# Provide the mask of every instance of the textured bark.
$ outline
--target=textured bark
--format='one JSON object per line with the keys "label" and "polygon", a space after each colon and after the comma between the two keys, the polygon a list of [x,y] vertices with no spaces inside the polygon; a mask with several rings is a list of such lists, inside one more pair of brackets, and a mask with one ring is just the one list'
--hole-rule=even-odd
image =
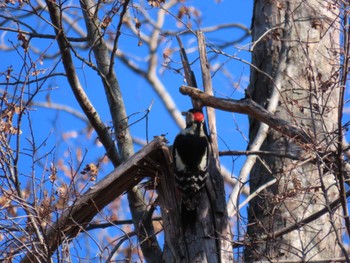
{"label": "textured bark", "polygon": [[[165,242],[163,252],[163,262],[204,262],[214,263],[219,262],[224,263],[233,261],[230,227],[226,207],[224,184],[218,161],[218,150],[216,134],[215,115],[212,109],[207,109],[212,148],[209,167],[209,176],[206,181],[205,190],[202,194],[200,202],[197,209],[197,219],[193,228],[183,229],[181,225],[180,211],[181,209],[181,197],[176,188],[173,172],[173,168],[171,163],[167,163],[162,167],[168,167],[168,169],[162,172],[161,184],[159,188],[160,198],[164,228]],[[206,55],[205,40],[202,32],[197,32],[199,50],[204,88],[207,93],[211,95],[212,91],[209,64]],[[184,49],[182,49],[182,60],[185,70],[185,74],[191,84],[196,86],[196,81],[189,64]],[[201,107],[200,101],[192,100],[193,107]],[[164,156],[170,156],[169,149],[163,148]],[[178,38],[181,47],[182,47],[181,40]],[[167,160],[172,158],[164,158]]]}
{"label": "textured bark", "polygon": [[[219,262],[224,263],[233,262],[233,258],[232,247],[229,241],[231,237],[226,210],[225,203],[224,183],[216,165],[214,157],[211,161],[210,175],[206,183],[206,191],[202,196],[202,200],[199,205],[198,210],[198,219],[193,229],[184,230],[181,226],[181,220],[180,215],[181,207],[180,203],[181,197],[175,186],[175,182],[172,170],[172,163],[166,163],[162,166],[164,170],[160,173],[161,177],[159,189],[160,205],[162,212],[163,223],[165,239],[163,253],[163,262],[177,262],[182,263],[189,262],[214,263]],[[171,158],[167,158],[170,154],[169,150],[163,146],[164,160],[171,160]]]}
{"label": "textured bark", "polygon": [[[338,232],[341,226],[340,215],[330,209],[329,213],[278,238],[273,238],[259,242],[259,237],[265,236],[290,225],[322,209],[339,196],[334,173],[328,169],[324,169],[325,160],[321,157],[324,152],[336,149],[336,133],[338,117],[339,89],[337,85],[339,68],[339,24],[337,8],[327,1],[308,0],[282,1],[270,1],[256,0],[254,7],[254,14],[252,25],[254,46],[252,62],[260,71],[252,67],[250,87],[247,95],[262,106],[267,107],[271,95],[274,89],[279,88],[279,102],[275,112],[276,116],[305,131],[312,140],[311,144],[299,144],[275,130],[270,129],[261,150],[300,156],[311,152],[316,153],[316,160],[301,163],[291,159],[269,156],[262,157],[262,161],[256,163],[251,173],[250,184],[252,192],[272,179],[277,178],[276,183],[250,202],[248,235],[251,242],[244,253],[247,262],[259,260],[316,260],[340,256],[341,237]],[[250,119],[250,142],[256,136],[260,123],[254,119]],[[275,84],[277,76],[281,85],[277,88]],[[260,72],[268,73],[269,77]]]}

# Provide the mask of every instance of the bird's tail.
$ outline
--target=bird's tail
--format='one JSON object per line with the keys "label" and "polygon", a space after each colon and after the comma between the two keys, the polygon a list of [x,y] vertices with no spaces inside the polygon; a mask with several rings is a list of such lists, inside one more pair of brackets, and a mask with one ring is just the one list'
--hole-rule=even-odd
{"label": "bird's tail", "polygon": [[181,215],[182,225],[185,231],[187,227],[189,227],[193,228],[194,227],[197,220],[197,206],[198,208],[200,202],[201,192],[198,192],[193,195],[191,195],[183,196],[182,200]]}
{"label": "bird's tail", "polygon": [[186,231],[187,227],[193,228],[195,225],[197,218],[197,208],[195,207],[188,207],[188,205],[184,202],[182,202],[181,209],[181,220],[184,231]]}

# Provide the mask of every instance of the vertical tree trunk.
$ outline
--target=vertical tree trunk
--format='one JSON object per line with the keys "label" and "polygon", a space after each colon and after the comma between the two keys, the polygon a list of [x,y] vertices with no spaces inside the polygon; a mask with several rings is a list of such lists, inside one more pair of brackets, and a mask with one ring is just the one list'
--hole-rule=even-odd
{"label": "vertical tree trunk", "polygon": [[[202,195],[202,199],[198,207],[198,217],[194,227],[192,228],[183,229],[181,225],[180,210],[181,210],[180,197],[176,190],[174,177],[172,172],[173,168],[171,163],[166,163],[161,167],[168,167],[168,169],[164,169],[160,176],[159,194],[162,214],[165,240],[162,261],[169,263],[173,262],[184,263],[196,262],[207,263],[229,263],[233,262],[232,246],[230,241],[231,237],[230,228],[227,215],[226,208],[224,188],[224,183],[215,159],[212,156],[209,171],[209,176],[206,182],[206,190]],[[163,151],[166,160],[171,160],[170,153],[165,147]]]}
{"label": "vertical tree trunk", "polygon": [[[201,200],[198,205],[195,225],[184,229],[181,225],[181,216],[180,212],[181,208],[181,198],[175,185],[175,181],[173,173],[173,166],[170,162],[162,166],[169,168],[161,173],[161,183],[158,189],[160,194],[159,197],[161,205],[165,240],[163,252],[163,262],[186,262],[231,263],[233,260],[230,226],[228,218],[226,206],[224,182],[220,171],[220,167],[218,159],[218,146],[217,146],[215,114],[211,109],[207,108],[208,124],[211,140],[211,152],[208,172],[209,172],[205,187],[201,196]],[[210,70],[209,62],[207,58],[206,45],[203,32],[198,31],[197,35],[203,80],[205,92],[211,94],[212,92]],[[191,70],[188,62],[186,58],[186,53],[182,53],[182,57],[185,70],[185,74],[191,85],[195,86],[196,80],[191,75]],[[162,149],[166,160],[171,160],[169,149]],[[198,108],[203,105],[197,101],[192,100],[193,106]]]}
{"label": "vertical tree trunk", "polygon": [[[247,94],[255,101],[266,107],[270,102],[271,93],[278,91],[279,100],[275,112],[277,116],[284,119],[306,131],[314,141],[308,145],[304,145],[275,131],[270,129],[261,150],[295,155],[304,161],[277,157],[264,157],[258,160],[251,173],[250,187],[252,192],[274,178],[278,181],[250,203],[248,234],[252,245],[247,247],[244,257],[248,263],[257,260],[302,260],[331,258],[340,256],[341,236],[339,232],[341,221],[338,213],[329,213],[306,225],[301,226],[296,230],[277,238],[271,236],[275,231],[294,224],[323,208],[338,197],[338,191],[335,174],[331,169],[327,169],[327,160],[323,157],[325,152],[336,149],[338,121],[338,110],[340,89],[338,85],[340,36],[339,9],[329,1],[310,0],[278,1],[255,0],[252,25],[254,46],[252,62],[259,70],[252,68],[250,87]],[[261,124],[254,120],[250,120],[250,140],[252,143]]]}

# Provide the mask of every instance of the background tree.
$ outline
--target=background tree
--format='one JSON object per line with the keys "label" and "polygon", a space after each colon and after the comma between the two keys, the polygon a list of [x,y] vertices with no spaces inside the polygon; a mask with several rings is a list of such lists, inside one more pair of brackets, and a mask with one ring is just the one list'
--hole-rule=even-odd
{"label": "background tree", "polygon": [[[244,25],[232,23],[250,3],[192,3],[184,1],[108,1],[48,2],[1,2],[2,49],[4,56],[1,110],[1,255],[7,261],[37,262],[130,261],[145,260],[149,262],[211,262],[295,260],[302,262],[326,258],[341,261],[349,260],[345,243],[349,232],[342,231],[341,216],[348,230],[346,191],[344,183],[347,178],[346,147],[343,142],[347,125],[344,115],[348,62],[348,6],[340,1],[255,1],[251,44],[244,46],[250,31]],[[190,99],[179,95],[178,90],[185,76],[187,86],[181,86],[180,92],[188,95],[197,103],[230,112],[244,113],[242,117],[218,111],[218,122],[210,107],[207,114],[212,140],[213,153],[210,179],[207,183],[195,230],[183,231],[179,222],[178,194],[173,183],[171,157],[164,136],[158,136],[151,143],[148,137],[172,132],[166,136],[170,141],[184,124],[180,109],[191,107]],[[221,17],[229,16],[227,21],[205,22],[217,9]],[[219,155],[247,156],[246,160],[221,158],[221,172],[217,161]],[[250,84],[244,95],[246,71],[247,65],[251,67]],[[249,147],[245,152],[248,131],[245,114],[250,116]],[[230,197],[226,212],[224,181]],[[248,218],[243,208],[251,200]],[[243,51],[252,51],[252,64],[248,63],[249,53]],[[239,177],[225,169],[228,165]],[[205,93],[199,92],[196,87],[203,87]],[[252,193],[247,197],[249,185]],[[235,151],[218,151],[227,148]]]}
{"label": "background tree", "polygon": [[[250,176],[251,191],[255,191],[261,186],[274,179],[276,183],[263,191],[260,197],[254,199],[250,204],[248,233],[253,243],[263,236],[269,235],[291,225],[299,224],[302,220],[326,207],[328,212],[302,227],[281,236],[268,240],[246,250],[246,260],[273,259],[313,260],[337,257],[341,256],[341,249],[346,254],[341,235],[341,211],[330,209],[330,203],[338,198],[340,193],[344,194],[344,173],[340,159],[343,160],[342,145],[343,138],[342,111],[347,63],[348,42],[341,44],[340,40],[341,18],[346,29],[347,18],[338,11],[342,9],[341,3],[313,1],[284,1],[277,5],[255,1],[252,36],[255,43],[252,62],[259,70],[252,69],[249,96],[278,117],[297,127],[305,132],[309,141],[306,145],[296,138],[289,138],[279,132],[274,131],[252,119],[250,125],[250,147],[255,149],[260,136],[265,138],[259,149],[293,156],[296,158],[289,158],[273,156],[263,157],[256,162]],[[343,212],[347,211],[346,199]],[[340,62],[342,58],[343,64],[341,68]]]}

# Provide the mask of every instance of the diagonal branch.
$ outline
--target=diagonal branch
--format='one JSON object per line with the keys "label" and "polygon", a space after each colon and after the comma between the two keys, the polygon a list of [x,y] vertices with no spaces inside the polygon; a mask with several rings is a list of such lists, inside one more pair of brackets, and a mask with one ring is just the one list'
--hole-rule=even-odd
{"label": "diagonal branch", "polygon": [[[159,162],[165,157],[159,154],[159,150],[165,145],[166,141],[165,137],[158,137],[147,145],[140,151],[131,157],[124,163],[120,165],[113,171],[79,197],[77,199],[72,206],[66,208],[59,219],[50,229],[46,235],[47,239],[50,256],[54,253],[64,240],[69,240],[73,238],[86,228],[96,214],[116,198],[138,184],[143,178],[156,175],[158,171],[154,164]],[[29,253],[22,261],[22,263],[32,262],[32,257]],[[149,171],[154,171],[152,175]],[[152,160],[151,164],[148,160]]]}
{"label": "diagonal branch", "polygon": [[260,105],[250,99],[244,99],[238,100],[218,98],[207,94],[197,89],[187,86],[180,86],[180,92],[185,95],[189,95],[190,97],[201,101],[204,105],[225,111],[246,114],[255,119],[266,124],[272,128],[293,139],[302,143],[308,144],[312,143],[311,137],[303,130],[294,125],[293,125],[286,121],[275,116]]}
{"label": "diagonal branch", "polygon": [[61,26],[61,20],[60,11],[58,7],[54,2],[50,1],[46,1],[49,13],[53,24],[55,28],[55,32],[57,36],[57,40],[61,54],[62,61],[67,77],[67,79],[74,94],[80,106],[87,117],[89,121],[98,134],[99,139],[106,149],[107,155],[114,165],[120,163],[119,157],[113,141],[109,134],[108,128],[104,125],[98,114],[96,110],[90,101],[83,88],[77,76],[72,57],[70,51],[69,44],[67,40],[62,27]]}
{"label": "diagonal branch", "polygon": [[[89,38],[89,43],[94,54],[101,79],[104,87],[107,100],[115,131],[119,153],[122,161],[126,161],[134,152],[133,144],[128,124],[128,118],[125,107],[119,84],[111,60],[115,57],[110,55],[107,45],[100,30],[100,22],[95,14],[99,11],[93,0],[83,0],[80,1]],[[144,195],[139,188],[135,187],[127,192],[128,201],[134,224],[143,254],[148,262],[158,262],[161,257],[161,250],[156,238],[153,234],[154,228],[150,218],[150,212],[147,208],[147,204]],[[145,237],[149,237],[149,242],[143,242]],[[118,38],[115,40],[114,47],[116,50]],[[125,1],[124,10],[125,12],[128,4]]]}

